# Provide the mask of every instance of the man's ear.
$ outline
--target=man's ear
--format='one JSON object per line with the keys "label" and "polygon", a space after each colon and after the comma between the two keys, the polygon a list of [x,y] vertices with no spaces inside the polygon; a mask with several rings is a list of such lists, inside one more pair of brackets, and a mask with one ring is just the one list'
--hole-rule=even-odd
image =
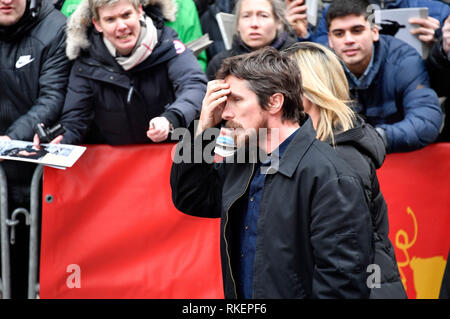
{"label": "man's ear", "polygon": [[95,19],[96,18],[92,17],[92,22],[96,30],[101,33],[102,31],[102,29],[99,24]]}
{"label": "man's ear", "polygon": [[281,93],[274,93],[269,99],[269,104],[268,102],[269,109],[268,107],[268,112],[272,114],[276,114],[276,113],[281,111],[284,103],[284,95]]}
{"label": "man's ear", "polygon": [[379,40],[379,29],[377,25],[373,25],[372,28],[373,41],[374,42],[380,41]]}

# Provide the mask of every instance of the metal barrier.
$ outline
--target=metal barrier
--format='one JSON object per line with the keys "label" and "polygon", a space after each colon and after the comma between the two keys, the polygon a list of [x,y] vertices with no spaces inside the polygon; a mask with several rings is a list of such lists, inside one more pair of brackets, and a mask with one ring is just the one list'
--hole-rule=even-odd
{"label": "metal barrier", "polygon": [[24,214],[26,224],[30,226],[29,251],[28,288],[28,298],[31,299],[37,298],[39,293],[38,277],[39,257],[38,253],[39,251],[39,221],[40,185],[43,172],[43,165],[37,165],[32,177],[30,193],[30,210],[23,208],[18,208],[13,211],[10,218],[8,217],[9,213],[8,208],[8,185],[6,175],[2,166],[0,164],[0,213],[1,253],[1,263],[2,269],[0,281],[0,291],[2,299],[11,299],[11,272],[10,245],[14,245],[15,241],[15,227],[20,221],[16,218],[20,214]]}

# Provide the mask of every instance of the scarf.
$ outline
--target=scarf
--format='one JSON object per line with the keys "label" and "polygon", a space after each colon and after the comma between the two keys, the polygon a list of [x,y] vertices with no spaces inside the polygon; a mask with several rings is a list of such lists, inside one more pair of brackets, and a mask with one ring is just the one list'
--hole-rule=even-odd
{"label": "scarf", "polygon": [[103,37],[103,41],[106,47],[110,53],[116,60],[119,65],[121,65],[124,70],[127,71],[133,68],[142,62],[150,56],[153,50],[157,43],[157,30],[153,23],[152,19],[144,14],[140,21],[141,25],[141,29],[139,37],[137,42],[134,48],[129,56],[120,56],[117,51],[113,44],[105,37]]}

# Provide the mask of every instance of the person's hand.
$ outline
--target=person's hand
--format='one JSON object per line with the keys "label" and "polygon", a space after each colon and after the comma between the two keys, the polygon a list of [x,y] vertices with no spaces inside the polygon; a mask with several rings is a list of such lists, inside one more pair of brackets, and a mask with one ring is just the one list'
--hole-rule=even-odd
{"label": "person's hand", "polygon": [[[40,140],[37,134],[35,134],[33,138],[33,147],[37,150],[41,149],[40,148]],[[63,135],[59,135],[53,139],[49,144],[60,144],[63,138]]]}
{"label": "person's hand", "polygon": [[147,132],[147,137],[156,143],[159,142],[165,141],[168,137],[171,128],[171,124],[167,118],[165,117],[156,117],[152,119],[151,119],[149,123],[149,128]]}
{"label": "person's hand", "polygon": [[307,7],[303,0],[286,0],[286,18],[289,23],[293,29],[296,33],[298,37],[305,38],[307,37],[308,33],[307,11]]}
{"label": "person's hand", "polygon": [[231,92],[229,84],[222,80],[214,80],[207,83],[207,90],[204,98],[202,104],[202,108],[199,120],[197,129],[196,136],[208,128],[213,127],[222,121],[222,115],[227,99],[227,97]]}
{"label": "person's hand", "polygon": [[428,17],[427,19],[419,18],[413,18],[409,19],[409,23],[419,25],[419,27],[411,30],[411,33],[418,36],[419,40],[420,40],[430,46],[435,42],[435,31],[440,28],[440,21],[432,17]]}
{"label": "person's hand", "polygon": [[[33,145],[34,149],[39,150],[40,150],[40,140],[38,135],[36,134],[34,134],[33,141]],[[53,139],[49,144],[60,144],[63,138],[63,135],[59,135]],[[42,126],[44,126],[44,124],[42,123],[39,124]]]}
{"label": "person's hand", "polygon": [[442,47],[445,53],[448,55],[450,51],[450,15],[445,21],[442,30],[443,35],[442,38]]}

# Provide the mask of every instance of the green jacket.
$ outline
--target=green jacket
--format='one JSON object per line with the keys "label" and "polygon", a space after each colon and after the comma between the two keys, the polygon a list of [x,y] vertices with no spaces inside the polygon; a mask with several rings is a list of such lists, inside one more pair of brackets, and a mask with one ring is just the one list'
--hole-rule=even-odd
{"label": "green jacket", "polygon": [[[176,16],[176,20],[174,22],[166,21],[166,25],[173,28],[178,34],[180,39],[183,43],[187,43],[193,40],[197,39],[203,35],[203,34],[197,9],[193,0],[176,0],[178,8]],[[199,54],[197,58],[203,70],[206,71],[207,64],[207,60],[206,51],[204,50]]]}

